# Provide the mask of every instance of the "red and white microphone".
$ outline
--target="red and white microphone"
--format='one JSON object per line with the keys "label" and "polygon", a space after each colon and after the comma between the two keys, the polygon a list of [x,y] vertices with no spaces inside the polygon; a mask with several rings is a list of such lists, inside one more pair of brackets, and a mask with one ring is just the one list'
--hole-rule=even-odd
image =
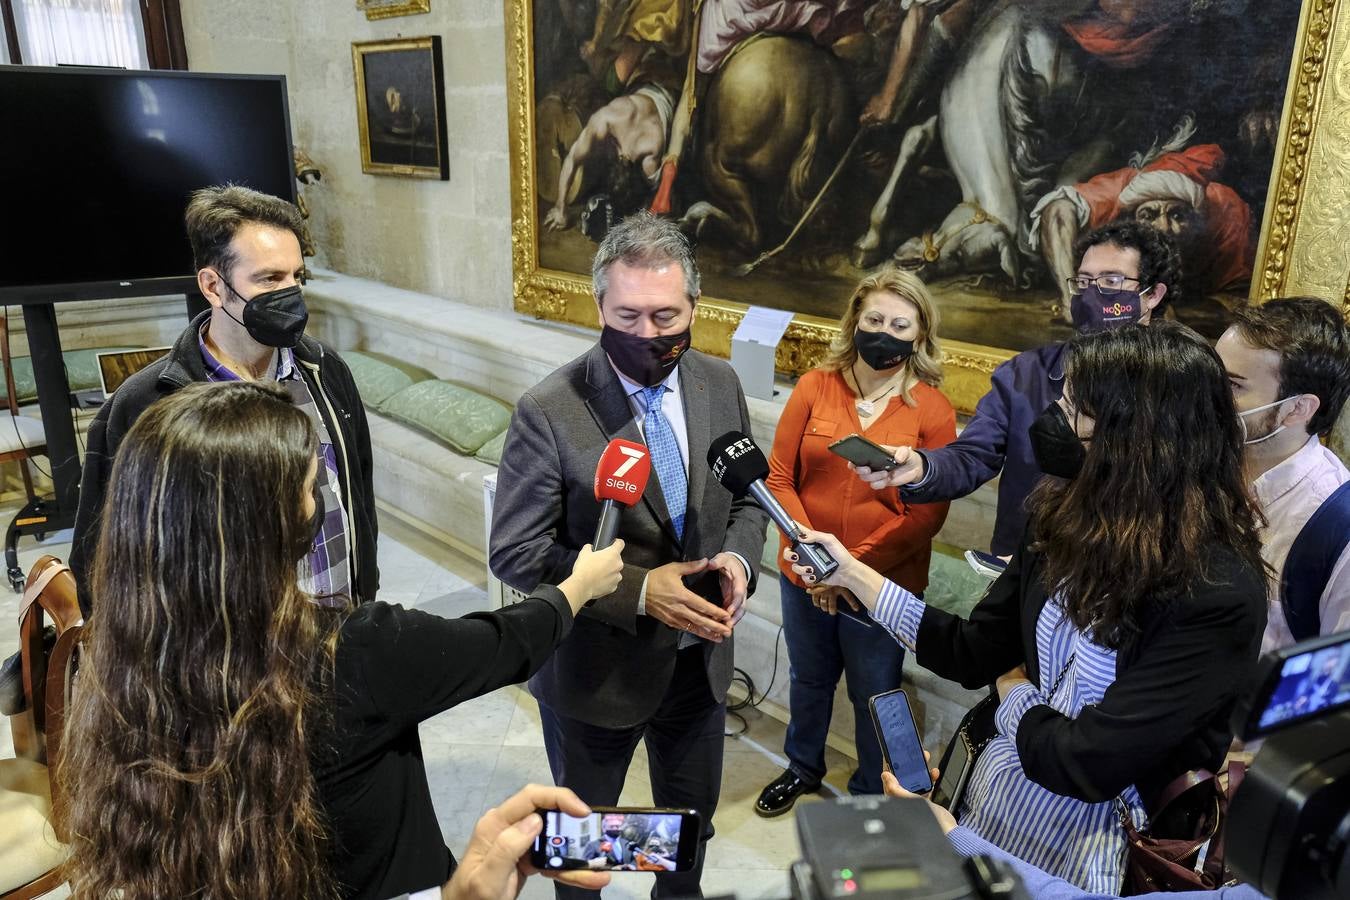
{"label": "red and white microphone", "polygon": [[651,462],[648,448],[642,444],[615,438],[608,444],[599,461],[594,480],[594,493],[602,508],[592,545],[594,551],[602,550],[614,541],[620,520],[620,507],[632,507],[641,499],[651,472]]}

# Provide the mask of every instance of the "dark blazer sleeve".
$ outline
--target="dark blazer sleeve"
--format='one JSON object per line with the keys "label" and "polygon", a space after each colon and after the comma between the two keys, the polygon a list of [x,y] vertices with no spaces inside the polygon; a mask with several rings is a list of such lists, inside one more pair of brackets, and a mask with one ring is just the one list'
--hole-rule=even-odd
{"label": "dark blazer sleeve", "polygon": [[566,547],[558,538],[566,532],[563,473],[560,453],[551,424],[537,399],[528,391],[520,399],[513,412],[499,466],[489,550],[489,566],[496,576],[517,590],[528,591],[543,583],[558,583],[568,575],[579,551]]}
{"label": "dark blazer sleeve", "polygon": [[1031,555],[1024,541],[1012,558],[1007,568],[991,586],[985,596],[972,611],[969,620],[930,606],[925,607],[916,636],[916,656],[920,664],[941,677],[958,682],[968,689],[978,689],[989,685],[1013,668],[1027,662],[1028,651],[1024,643],[1023,614],[1030,614],[1023,610],[1024,579],[1036,578]]}
{"label": "dark blazer sleeve", "polygon": [[121,422],[120,405],[115,395],[99,409],[88,430],[71,546],[68,563],[76,580],[78,601],[83,615],[88,620],[92,606],[88,579],[98,539],[99,525],[106,487],[110,477],[114,456],[126,426]]}
{"label": "dark blazer sleeve", "polygon": [[462,702],[528,679],[544,662],[570,630],[573,621],[569,604],[558,589],[546,585],[528,599],[496,611],[480,612],[453,619],[379,602],[366,604],[356,610],[344,626],[338,648],[340,673],[355,668],[360,676],[345,687],[364,694],[364,707],[401,724],[416,724]]}
{"label": "dark blazer sleeve", "polygon": [[1152,773],[1170,770],[1167,779],[1207,763],[1176,760],[1178,748],[1193,741],[1218,719],[1224,720],[1257,659],[1265,612],[1264,585],[1245,570],[1227,583],[1212,585],[1170,605],[1160,622],[1140,635],[1140,655],[1123,670],[1118,660],[1118,675],[1098,705],[1086,707],[1076,718],[1068,718],[1044,705],[1032,706],[1021,718],[1016,735],[1017,749],[1027,776],[1051,791],[1089,802],[1105,802]]}
{"label": "dark blazer sleeve", "polygon": [[361,542],[365,551],[360,562],[364,573],[361,577],[362,601],[370,601],[376,596],[379,588],[378,545],[378,517],[375,507],[375,491],[373,485],[373,455],[368,417],[357,386],[348,365],[338,354],[331,352],[324,354],[333,370],[340,375],[346,410],[350,416],[356,471],[351,477],[360,484],[360,498],[354,498],[353,503],[360,502],[365,513],[362,524],[365,534]]}
{"label": "dark blazer sleeve", "polygon": [[925,503],[954,500],[968,495],[998,475],[1004,465],[1012,406],[1013,379],[1012,360],[999,365],[992,377],[990,390],[978,401],[975,413],[957,439],[938,449],[921,450],[926,466],[926,477],[921,486],[907,486],[900,489],[901,497],[908,502]]}

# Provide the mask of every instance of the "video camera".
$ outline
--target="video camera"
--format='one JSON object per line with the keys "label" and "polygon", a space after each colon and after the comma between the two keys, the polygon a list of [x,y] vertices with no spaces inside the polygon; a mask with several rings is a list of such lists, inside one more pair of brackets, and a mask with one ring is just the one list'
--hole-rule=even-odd
{"label": "video camera", "polygon": [[1262,658],[1256,688],[1234,713],[1233,730],[1246,742],[1268,735],[1243,783],[1237,789],[1230,808],[1226,836],[1228,860],[1240,879],[1277,900],[1319,900],[1350,896],[1350,777],[1350,710],[1350,631],[1305,641]]}
{"label": "video camera", "polygon": [[933,898],[984,900],[1030,900],[1013,870],[1001,861],[986,857],[961,858],[953,849],[924,800],[869,795],[844,797],[834,802],[801,805],[795,817],[803,858],[791,866],[789,878],[793,900],[914,900]]}

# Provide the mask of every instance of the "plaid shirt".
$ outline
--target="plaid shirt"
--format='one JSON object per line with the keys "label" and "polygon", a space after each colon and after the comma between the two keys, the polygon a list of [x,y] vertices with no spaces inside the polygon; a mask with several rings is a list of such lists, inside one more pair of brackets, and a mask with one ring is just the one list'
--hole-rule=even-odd
{"label": "plaid shirt", "polygon": [[[326,513],[311,552],[299,563],[300,586],[327,605],[342,606],[351,592],[350,548],[347,517],[343,502],[336,456],[331,437],[310,391],[289,348],[279,348],[273,379],[288,390],[296,406],[308,415],[318,435],[323,478],[318,482]],[[199,346],[209,382],[243,380],[213,357],[205,344],[205,324],[199,334]]]}

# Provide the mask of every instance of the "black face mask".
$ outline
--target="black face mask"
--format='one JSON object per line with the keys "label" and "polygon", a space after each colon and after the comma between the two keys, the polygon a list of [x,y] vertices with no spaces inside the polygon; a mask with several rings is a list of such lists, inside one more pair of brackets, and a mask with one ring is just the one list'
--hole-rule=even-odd
{"label": "black face mask", "polygon": [[886,370],[901,364],[913,354],[914,344],[913,340],[902,340],[884,332],[875,332],[856,329],[854,336],[854,344],[859,356],[874,370]]}
{"label": "black face mask", "polygon": [[1073,324],[1078,333],[1087,333],[1129,325],[1139,321],[1143,314],[1144,306],[1143,293],[1122,290],[1110,295],[1103,295],[1095,284],[1089,284],[1081,294],[1072,296],[1070,309]]}
{"label": "black face mask", "polygon": [[605,325],[602,329],[600,343],[618,370],[635,383],[649,387],[659,384],[670,374],[690,345],[690,328],[679,333],[649,338],[638,337]]}
{"label": "black face mask", "polygon": [[1051,403],[1028,429],[1034,457],[1041,471],[1046,474],[1066,479],[1073,479],[1080,473],[1086,457],[1086,450],[1058,403]]}
{"label": "black face mask", "polygon": [[250,299],[243,298],[222,276],[225,286],[239,299],[245,303],[242,321],[225,309],[226,314],[245,328],[251,338],[261,345],[280,348],[294,348],[306,327],[308,315],[301,288],[298,284],[273,291],[261,293]]}

